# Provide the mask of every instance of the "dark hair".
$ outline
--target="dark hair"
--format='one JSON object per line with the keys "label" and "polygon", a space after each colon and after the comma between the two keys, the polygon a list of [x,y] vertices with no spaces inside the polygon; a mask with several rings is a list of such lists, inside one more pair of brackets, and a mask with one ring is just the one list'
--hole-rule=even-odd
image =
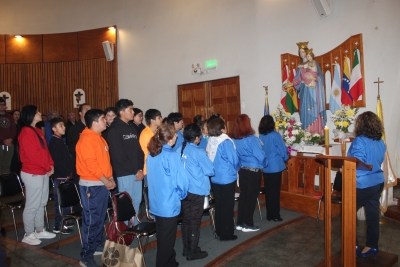
{"label": "dark hair", "polygon": [[117,101],[115,105],[115,111],[117,116],[120,117],[120,111],[124,110],[130,106],[133,106],[133,102],[131,100],[125,99],[121,99]]}
{"label": "dark hair", "polygon": [[92,109],[86,112],[84,117],[85,119],[86,126],[90,129],[92,128],[92,125],[94,121],[97,122],[101,115],[104,115],[104,112],[102,110],[98,109]]}
{"label": "dark hair", "polygon": [[0,103],[6,103],[5,99],[2,97],[0,97]]}
{"label": "dark hair", "polygon": [[188,124],[185,128],[184,126],[183,134],[184,140],[182,146],[181,152],[181,156],[182,156],[184,149],[187,143],[192,143],[195,141],[196,137],[200,137],[201,135],[201,130],[199,126],[195,123],[190,123],[192,124]]}
{"label": "dark hair", "polygon": [[378,116],[374,113],[370,111],[366,111],[358,116],[355,123],[355,127],[354,130],[355,136],[359,136],[363,135],[368,138],[375,140],[379,140],[381,139],[384,132],[384,130],[382,122]]}
{"label": "dark hair", "polygon": [[237,139],[241,139],[255,133],[251,126],[250,119],[247,114],[240,114],[236,119],[234,123],[233,130],[233,138]]}
{"label": "dark hair", "polygon": [[53,129],[51,128],[56,127],[57,124],[64,121],[61,119],[63,118],[57,117],[56,118],[52,118],[49,123],[50,123],[50,128]]}
{"label": "dark hair", "polygon": [[43,149],[46,147],[42,138],[31,125],[35,116],[37,112],[37,107],[33,105],[27,105],[22,108],[21,113],[20,119],[19,121],[23,127],[27,127],[32,129],[36,134],[39,140],[40,144]]}
{"label": "dark hair", "polygon": [[174,125],[174,122],[178,122],[182,120],[183,118],[182,114],[178,112],[173,112],[169,114],[167,118],[168,124],[173,125]]}
{"label": "dark hair", "polygon": [[204,125],[207,124],[207,120],[202,120],[204,121],[200,121],[198,124],[198,125],[202,131],[203,129],[204,131]]}
{"label": "dark hair", "polygon": [[196,115],[193,119],[193,123],[198,124],[202,121],[203,116],[201,115]]}
{"label": "dark hair", "polygon": [[216,118],[220,118],[221,114],[217,113],[216,114],[212,114],[209,118],[208,120],[211,120]]}
{"label": "dark hair", "polygon": [[151,120],[155,120],[157,116],[161,116],[161,112],[159,110],[155,109],[148,109],[145,113],[145,120],[147,125],[150,125],[151,121]]}
{"label": "dark hair", "polygon": [[117,114],[114,107],[107,107],[106,109],[105,107],[104,114],[106,114],[111,111],[115,114]]}
{"label": "dark hair", "polygon": [[16,109],[11,111],[11,115],[14,115],[15,112],[20,112],[21,114],[20,110]]}
{"label": "dark hair", "polygon": [[160,154],[162,150],[162,146],[168,143],[169,140],[173,139],[176,133],[175,129],[172,125],[166,124],[162,124],[158,129],[152,138],[151,138],[147,147],[151,156],[154,157]]}
{"label": "dark hair", "polygon": [[273,117],[269,115],[265,115],[265,116],[261,118],[258,129],[259,133],[259,134],[263,134],[265,135],[273,131],[274,131],[275,127],[275,123]]}
{"label": "dark hair", "polygon": [[83,106],[88,105],[90,104],[84,103],[80,105],[78,109],[78,113],[81,113],[83,108]]}
{"label": "dark hair", "polygon": [[222,129],[225,129],[225,123],[222,119],[218,118],[214,118],[208,121],[208,130],[209,136],[220,136],[222,133]]}
{"label": "dark hair", "polygon": [[52,116],[55,112],[56,116],[56,117],[60,117],[59,113],[57,111],[53,110],[51,110],[47,115],[47,119],[48,121],[52,119]]}
{"label": "dark hair", "polygon": [[134,116],[138,115],[139,113],[143,113],[143,111],[141,109],[137,108],[133,108]]}

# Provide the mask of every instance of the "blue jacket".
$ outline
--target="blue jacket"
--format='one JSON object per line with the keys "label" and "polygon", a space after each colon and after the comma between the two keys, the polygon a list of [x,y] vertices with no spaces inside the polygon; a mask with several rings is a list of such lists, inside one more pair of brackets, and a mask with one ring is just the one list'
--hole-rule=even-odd
{"label": "blue jacket", "polygon": [[[177,149],[182,147],[182,144],[184,140],[184,138],[181,132],[182,131],[177,131],[176,134],[177,132],[177,137],[175,145],[172,147],[173,151],[177,151],[179,150]],[[180,150],[179,151],[180,153]]]}
{"label": "blue jacket", "polygon": [[241,167],[239,158],[233,144],[230,140],[225,140],[219,144],[216,155],[213,162],[215,174],[211,179],[212,183],[219,184],[228,184],[234,182],[237,178],[237,172]]}
{"label": "blue jacket", "polygon": [[386,147],[383,140],[373,140],[362,135],[355,138],[352,143],[348,151],[348,156],[357,158],[367,164],[371,164],[373,167],[372,171],[366,170],[356,170],[356,188],[362,189],[374,186],[380,184],[384,182],[384,174],[381,168],[386,150]]}
{"label": "blue jacket", "polygon": [[285,145],[281,136],[278,132],[273,131],[265,135],[261,133],[260,138],[264,145],[262,147],[268,162],[268,165],[263,167],[263,172],[268,173],[274,173],[282,171],[286,168],[285,163],[289,158],[286,145]]}
{"label": "blue jacket", "polygon": [[206,139],[206,137],[202,135],[200,140],[200,144],[199,142],[198,147],[204,150],[206,150],[207,145],[208,141],[208,139]]}
{"label": "blue jacket", "polygon": [[[214,169],[213,164],[208,157],[205,151],[196,145],[192,143],[187,143],[182,155],[182,161],[184,162],[185,170],[189,179],[189,193],[205,196],[210,194],[210,181],[209,176],[214,176]],[[181,150],[178,150],[179,154]]]}
{"label": "blue jacket", "polygon": [[189,180],[185,171],[183,163],[179,155],[175,152],[172,149],[169,145],[164,145],[160,154],[154,157],[150,155],[148,156],[146,161],[147,167],[147,176],[149,195],[150,212],[155,215],[163,217],[173,217],[179,215],[181,208],[181,200],[186,197],[189,186]]}
{"label": "blue jacket", "polygon": [[261,142],[258,138],[253,135],[240,139],[233,139],[242,167],[263,168],[263,166],[267,166],[268,162],[266,159],[265,154],[262,148]]}

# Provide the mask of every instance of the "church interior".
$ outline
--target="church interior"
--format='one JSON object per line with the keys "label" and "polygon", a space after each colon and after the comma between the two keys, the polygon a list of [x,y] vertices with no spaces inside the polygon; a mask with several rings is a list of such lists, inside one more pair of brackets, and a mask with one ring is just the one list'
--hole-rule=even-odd
{"label": "church interior", "polygon": [[[205,118],[217,112],[225,116],[228,132],[232,132],[233,122],[238,115],[247,114],[257,135],[258,123],[268,109],[272,114],[281,103],[285,64],[294,69],[299,65],[301,44],[306,41],[324,74],[325,86],[326,129],[330,129],[330,139],[316,153],[325,154],[319,158],[309,154],[292,156],[282,177],[281,196],[282,222],[270,222],[265,219],[265,200],[262,194],[253,216],[261,231],[239,235],[234,242],[217,242],[211,228],[212,218],[207,213],[202,217],[200,244],[210,252],[208,257],[200,261],[190,262],[180,255],[181,247],[179,225],[176,242],[177,260],[181,266],[342,266],[400,266],[400,183],[400,123],[400,105],[396,104],[396,93],[400,85],[400,66],[396,66],[400,53],[400,35],[395,33],[400,21],[400,0],[304,0],[300,1],[252,0],[207,0],[190,2],[179,0],[135,0],[117,1],[95,0],[80,1],[22,0],[0,1],[0,95],[7,100],[8,112],[32,103],[44,114],[54,109],[66,117],[71,109],[78,115],[79,104],[90,103],[93,108],[105,109],[123,97],[134,101],[134,106],[142,109],[157,108],[165,118],[170,112],[182,112],[185,124],[190,123],[195,115],[202,114]],[[331,169],[329,155],[338,157],[332,160],[332,169],[339,170],[333,165],[345,162],[346,151],[350,145],[334,139],[332,129],[336,128],[330,108],[330,96],[336,62],[341,65],[340,74],[344,72],[343,60],[348,56],[353,65],[353,52],[357,47],[361,52],[360,62],[363,88],[362,97],[352,105],[361,113],[368,111],[376,113],[380,99],[386,146],[390,161],[388,170],[395,182],[385,191],[385,206],[381,211],[379,253],[377,259],[355,257],[352,241],[357,237],[359,242],[365,242],[366,222],[363,212],[345,208],[345,204],[319,201],[320,197],[329,192],[334,175]],[[25,245],[15,239],[14,225],[9,210],[2,208],[0,222],[2,230],[2,247],[7,252],[6,266],[79,266],[79,237],[76,230],[74,236],[63,236],[59,250],[55,241],[47,241],[37,247]],[[147,266],[155,266],[156,238],[151,236],[145,257]],[[15,210],[19,236],[23,237],[22,210]],[[50,200],[47,207],[51,224],[55,204]],[[344,198],[355,196],[355,187],[343,192]],[[298,122],[303,117],[297,109],[292,115]],[[354,171],[356,164],[351,161],[347,166]],[[96,261],[100,267],[101,257],[97,256]],[[352,256],[347,253],[351,246]],[[316,217],[320,221],[316,228]]]}

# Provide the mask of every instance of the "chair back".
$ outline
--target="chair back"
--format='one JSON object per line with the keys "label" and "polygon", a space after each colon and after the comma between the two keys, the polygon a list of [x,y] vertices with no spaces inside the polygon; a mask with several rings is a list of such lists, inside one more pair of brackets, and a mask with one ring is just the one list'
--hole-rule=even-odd
{"label": "chair back", "polygon": [[24,195],[20,178],[16,173],[5,173],[0,175],[0,197],[4,197],[13,196],[20,193],[24,196]]}
{"label": "chair back", "polygon": [[114,217],[117,223],[118,222],[122,222],[131,220],[136,214],[130,195],[126,192],[120,192],[122,193],[115,194],[113,197],[114,213]]}
{"label": "chair back", "polygon": [[63,208],[74,207],[74,212],[82,211],[82,207],[80,197],[78,192],[76,186],[73,181],[66,181],[64,182],[59,184],[56,189],[57,191],[58,202],[60,207],[60,211]]}

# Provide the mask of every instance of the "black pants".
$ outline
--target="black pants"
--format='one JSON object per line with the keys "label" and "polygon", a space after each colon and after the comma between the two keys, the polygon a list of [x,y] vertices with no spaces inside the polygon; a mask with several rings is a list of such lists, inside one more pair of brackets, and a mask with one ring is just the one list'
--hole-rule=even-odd
{"label": "black pants", "polygon": [[271,173],[263,173],[264,177],[265,196],[266,200],[267,220],[272,220],[281,218],[280,217],[280,190],[281,184],[282,170],[281,172]]}
{"label": "black pants", "polygon": [[187,196],[182,202],[183,223],[182,226],[182,238],[184,249],[189,249],[187,250],[193,251],[197,248],[200,234],[200,229],[201,219],[203,212],[204,202],[205,196],[202,196],[188,192]]}
{"label": "black pants", "polygon": [[239,179],[240,195],[238,205],[238,210],[237,225],[242,225],[243,223],[249,226],[254,226],[253,216],[256,204],[260,189],[261,183],[262,171],[256,172],[245,169],[239,169]]}
{"label": "black pants", "polygon": [[0,230],[0,267],[6,267],[5,263],[6,255],[6,251],[2,249],[2,240],[1,227]]}
{"label": "black pants", "polygon": [[234,231],[234,223],[233,219],[234,213],[234,205],[235,187],[236,181],[229,184],[219,184],[211,183],[214,195],[215,203],[215,222],[216,232],[220,239],[221,240],[228,240],[232,239]]}
{"label": "black pants", "polygon": [[366,246],[372,248],[378,248],[379,234],[379,215],[380,211],[379,206],[380,204],[379,199],[385,183],[382,183],[377,185],[370,187],[362,189],[356,189],[356,210],[364,206],[365,210],[367,225],[367,229]]}
{"label": "black pants", "polygon": [[176,237],[177,226],[178,216],[173,217],[169,218],[157,216],[156,217],[157,244],[156,267],[176,267],[176,253],[174,248]]}

